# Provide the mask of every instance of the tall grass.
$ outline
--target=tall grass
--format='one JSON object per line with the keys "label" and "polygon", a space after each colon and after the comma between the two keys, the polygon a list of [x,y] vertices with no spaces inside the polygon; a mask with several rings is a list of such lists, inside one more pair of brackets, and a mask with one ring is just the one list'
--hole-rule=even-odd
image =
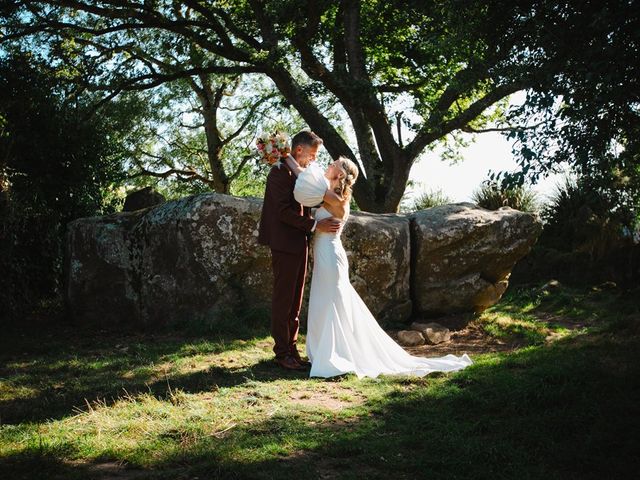
{"label": "tall grass", "polygon": [[500,188],[496,183],[488,182],[484,182],[478,189],[473,192],[472,197],[473,202],[483,208],[490,210],[496,210],[504,206],[510,207],[514,209],[526,212],[537,212],[539,208],[537,195],[534,191],[525,187],[518,187],[506,189]]}
{"label": "tall grass", "polygon": [[442,189],[438,189],[436,190],[431,190],[422,192],[414,199],[403,206],[402,210],[406,212],[413,212],[451,203],[454,201],[444,193]]}

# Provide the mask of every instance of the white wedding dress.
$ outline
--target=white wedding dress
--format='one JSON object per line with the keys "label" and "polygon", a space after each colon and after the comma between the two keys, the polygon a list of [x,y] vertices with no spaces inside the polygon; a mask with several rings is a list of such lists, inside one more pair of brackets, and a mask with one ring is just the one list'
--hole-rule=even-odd
{"label": "white wedding dress", "polygon": [[[432,372],[460,370],[473,363],[467,354],[458,357],[451,354],[437,358],[427,358],[411,356],[390,337],[385,333],[351,284],[349,279],[347,255],[341,241],[342,226],[337,233],[315,232],[313,243],[313,268],[310,291],[306,345],[307,354],[312,364],[310,377],[331,377],[351,372],[360,377],[376,377],[381,374],[394,375],[412,375],[423,376]],[[320,167],[312,163],[297,179],[294,194],[297,201],[306,206],[315,206],[320,203],[328,187],[328,181]],[[319,220],[333,216],[323,206],[316,210],[315,219]],[[349,217],[348,209],[344,221]]]}

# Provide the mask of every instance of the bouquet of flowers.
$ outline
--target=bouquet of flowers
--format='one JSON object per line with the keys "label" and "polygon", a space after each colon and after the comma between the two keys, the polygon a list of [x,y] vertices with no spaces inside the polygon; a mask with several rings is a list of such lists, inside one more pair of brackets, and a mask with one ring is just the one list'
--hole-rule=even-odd
{"label": "bouquet of flowers", "polygon": [[280,168],[281,161],[291,153],[291,149],[288,138],[285,134],[278,132],[271,134],[262,134],[257,139],[256,144],[259,156],[261,161],[269,165],[276,165]]}

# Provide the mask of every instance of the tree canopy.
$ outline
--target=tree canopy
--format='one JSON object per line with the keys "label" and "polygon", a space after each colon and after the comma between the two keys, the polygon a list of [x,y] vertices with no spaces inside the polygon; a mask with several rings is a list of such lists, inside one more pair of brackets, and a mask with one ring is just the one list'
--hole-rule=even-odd
{"label": "tree canopy", "polygon": [[[579,178],[580,188],[587,189],[600,196],[624,224],[629,225],[634,221],[633,215],[640,215],[640,72],[640,10],[636,2],[614,1],[602,3],[587,2],[586,6],[567,4],[563,5],[564,13],[568,20],[560,37],[539,37],[535,41],[536,48],[543,50],[559,64],[566,62],[542,89],[530,90],[524,103],[506,114],[506,122],[521,124],[528,120],[535,125],[533,128],[509,131],[508,136],[515,141],[513,149],[521,169],[503,177],[506,184],[521,184],[527,179],[536,179],[556,170],[559,165],[570,165]],[[579,14],[586,9],[589,14]]]}
{"label": "tree canopy", "polygon": [[[568,84],[578,99],[588,95],[591,104],[597,104],[597,83],[582,82],[593,58],[599,58],[598,76],[609,61],[615,73],[622,62],[637,64],[637,55],[608,55],[609,48],[619,51],[620,46],[638,33],[636,0],[600,3],[574,0],[489,2],[452,0],[434,2],[417,0],[267,1],[250,0],[198,1],[65,0],[61,1],[15,1],[4,9],[3,43],[27,36],[51,45],[52,52],[82,87],[107,91],[106,100],[125,90],[150,88],[172,80],[204,74],[231,76],[246,74],[268,77],[283,97],[323,139],[331,156],[345,155],[358,161],[362,174],[353,194],[361,209],[376,212],[397,211],[413,164],[423,151],[460,132],[481,132],[501,119],[518,120],[504,124],[500,129],[525,136],[534,113],[548,112],[541,126],[558,133],[558,113],[552,102]],[[519,114],[505,115],[506,98],[520,90],[527,90],[533,100]],[[523,150],[523,173],[532,170],[530,159],[541,157],[545,152]],[[629,90],[635,80],[627,72],[616,77],[618,89]],[[637,123],[637,98],[625,98],[636,102],[630,114]],[[336,116],[346,119],[346,126],[335,121]],[[637,43],[631,43],[631,51],[637,50]]]}

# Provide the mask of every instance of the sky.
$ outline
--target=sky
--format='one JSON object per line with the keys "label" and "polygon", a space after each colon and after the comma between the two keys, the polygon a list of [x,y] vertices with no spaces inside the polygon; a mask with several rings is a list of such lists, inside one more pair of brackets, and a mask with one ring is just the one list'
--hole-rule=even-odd
{"label": "sky", "polygon": [[[488,132],[477,134],[462,134],[469,145],[459,151],[463,160],[453,165],[447,160],[442,160],[442,151],[437,149],[433,151],[423,153],[413,166],[410,175],[410,180],[415,182],[415,186],[408,189],[406,194],[409,199],[414,198],[424,192],[440,190],[454,202],[463,202],[470,201],[473,193],[488,176],[490,170],[494,172],[520,170],[512,153],[512,143],[516,140],[509,140],[502,134],[498,132]],[[564,171],[539,180],[537,184],[530,187],[537,193],[539,202],[545,202],[555,189],[556,184],[560,183],[565,175]],[[509,106],[519,106],[526,100],[526,95],[523,90],[512,95],[509,99]]]}
{"label": "sky", "polygon": [[[496,172],[503,170],[509,171],[516,170],[518,167],[511,152],[511,142],[498,132],[489,132],[475,135],[475,142],[461,150],[462,161],[453,165],[447,160],[441,160],[441,151],[425,152],[414,165],[410,174],[410,180],[415,181],[415,186],[408,191],[408,197],[413,198],[423,192],[440,190],[455,202],[471,201],[472,192],[479,187],[482,181],[488,179],[489,170]],[[552,193],[556,184],[562,179],[563,174],[556,174],[542,180],[532,187],[542,200]]]}

